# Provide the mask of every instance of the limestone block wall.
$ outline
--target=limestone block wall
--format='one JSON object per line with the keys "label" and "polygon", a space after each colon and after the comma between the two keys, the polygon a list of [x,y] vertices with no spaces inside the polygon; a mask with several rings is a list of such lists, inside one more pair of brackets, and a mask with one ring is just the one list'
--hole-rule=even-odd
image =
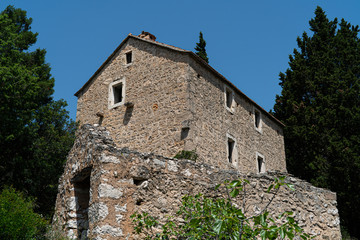
{"label": "limestone block wall", "polygon": [[[181,201],[182,196],[201,192],[209,196],[217,196],[220,194],[214,191],[214,186],[226,179],[232,179],[240,177],[249,179],[251,188],[248,189],[249,209],[256,211],[266,203],[270,196],[263,193],[271,182],[275,173],[242,175],[238,171],[228,170],[220,170],[211,165],[184,160],[169,158],[158,155],[141,153],[122,148],[116,148],[114,142],[105,128],[88,125],[84,125],[77,134],[76,140],[66,162],[64,173],[59,181],[59,190],[57,198],[55,220],[63,226],[65,232],[72,238],[87,238],[100,240],[111,239],[143,239],[134,234],[131,222],[130,215],[136,211],[146,211],[162,220],[169,215],[175,215]],[[289,181],[295,186],[296,192],[281,191],[269,209],[274,214],[287,210],[294,211],[301,226],[309,233],[318,237],[315,239],[341,239],[338,213],[336,206],[336,194],[330,191],[314,187],[302,180],[289,176]]]}
{"label": "limestone block wall", "polygon": [[[190,128],[190,139],[185,143],[185,147],[189,150],[196,149],[200,156],[223,169],[229,168],[228,157],[228,138],[230,137],[235,140],[235,162],[232,164],[243,173],[254,173],[258,172],[257,165],[257,154],[261,154],[265,162],[265,167],[267,171],[277,171],[286,172],[286,166],[283,133],[281,124],[270,118],[267,113],[259,108],[242,95],[240,95],[234,87],[224,82],[219,76],[214,74],[210,71],[206,70],[191,58],[188,71],[189,93],[189,100],[190,110],[193,115],[193,121]],[[225,90],[233,94],[232,109],[227,108]],[[258,129],[255,126],[255,110],[259,113],[260,121],[260,125]]]}
{"label": "limestone block wall", "polygon": [[[285,154],[282,127],[262,110],[256,108],[255,104],[239,93],[208,68],[196,61],[190,52],[173,49],[151,41],[131,37],[115,53],[107,63],[78,94],[77,120],[82,124],[99,124],[108,128],[111,132],[118,147],[126,147],[143,152],[154,152],[168,157],[172,157],[181,150],[196,150],[200,161],[208,163],[223,169],[230,169],[234,167],[245,173],[258,172],[257,154],[263,157],[267,171],[286,171]],[[110,85],[122,80],[124,87],[124,103],[116,107],[109,107],[110,91]],[[229,136],[235,141],[234,160],[231,165],[228,160],[228,140]],[[231,90],[234,98],[231,112],[225,107],[225,88]],[[261,111],[261,130],[256,130],[254,123],[255,110]],[[132,56],[132,62],[127,64],[126,55],[131,52]]]}
{"label": "limestone block wall", "polygon": [[[186,56],[174,51],[151,44],[145,41],[134,38],[130,38],[93,79],[91,83],[78,95],[77,120],[82,124],[94,124],[98,123],[108,128],[114,136],[114,140],[119,147],[127,147],[145,152],[153,152],[172,157],[183,148],[184,142],[181,138],[181,123],[189,118],[186,101],[187,90],[186,79],[186,65],[185,60]],[[124,80],[124,103],[129,102],[134,105],[130,106],[122,104],[114,108],[109,108],[109,85],[114,82]],[[132,62],[127,64],[125,55],[130,52],[132,53]],[[97,116],[97,112],[103,114],[102,118]]]}

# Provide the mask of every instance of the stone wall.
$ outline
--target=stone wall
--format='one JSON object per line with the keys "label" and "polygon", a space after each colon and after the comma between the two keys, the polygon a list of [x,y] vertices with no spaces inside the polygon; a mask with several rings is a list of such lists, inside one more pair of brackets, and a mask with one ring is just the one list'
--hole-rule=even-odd
{"label": "stone wall", "polygon": [[[130,38],[113,57],[105,67],[93,78],[92,82],[78,95],[77,120],[82,124],[96,124],[101,122],[101,125],[107,127],[113,134],[114,140],[119,147],[128,147],[135,150],[146,152],[154,152],[167,156],[173,156],[183,148],[185,142],[181,138],[181,123],[189,118],[186,101],[186,70],[185,56],[165,48],[159,47],[137,39]],[[125,102],[131,102],[134,106],[128,106],[124,104],[114,108],[109,108],[109,86],[113,81],[125,79]],[[132,63],[127,64],[125,57],[130,50],[132,54]],[[96,113],[101,113],[103,118],[98,117]]]}
{"label": "stone wall", "polygon": [[[172,157],[181,150],[196,150],[199,156],[198,161],[208,163],[223,169],[230,169],[234,166],[244,173],[257,172],[257,153],[264,157],[266,170],[286,172],[285,154],[282,127],[264,111],[259,108],[246,97],[238,93],[234,86],[226,85],[224,80],[204,63],[198,62],[192,53],[155,42],[140,39],[136,37],[130,37],[114,54],[106,64],[78,94],[77,120],[82,124],[94,124],[98,123],[110,130],[118,147],[124,147],[143,152],[151,152],[168,157]],[[125,84],[125,101],[133,105],[122,104],[114,108],[109,108],[109,84],[122,79]],[[224,90],[225,85],[234,92],[233,112],[229,112],[226,107]],[[233,163],[229,165],[228,156],[228,136],[233,138],[236,143],[233,153]],[[254,108],[262,112],[261,131],[257,131],[254,125]],[[132,51],[132,63],[126,64],[126,55]]]}
{"label": "stone wall", "polygon": [[[233,157],[237,161],[232,163],[236,167],[243,173],[258,173],[256,154],[259,153],[265,158],[265,166],[267,170],[286,172],[286,166],[283,133],[281,124],[269,118],[268,113],[256,106],[246,98],[245,98],[232,86],[224,82],[220,77],[205,69],[198,63],[194,60],[190,60],[190,66],[188,70],[189,88],[189,101],[190,109],[193,115],[193,120],[190,130],[191,137],[185,144],[186,148],[190,150],[195,149],[201,156],[212,164],[223,169],[228,168],[227,155],[227,141],[229,136],[235,140],[236,156]],[[231,111],[226,107],[225,90],[226,88],[232,92],[234,96]],[[260,114],[261,121],[258,130],[255,126],[254,111],[257,110]]]}
{"label": "stone wall", "polygon": [[[250,210],[257,211],[266,203],[270,196],[264,193],[276,173],[242,175],[236,170],[220,170],[210,165],[191,161],[168,158],[157,155],[131,151],[125,148],[117,148],[109,133],[105,128],[85,125],[78,131],[74,146],[69,154],[65,167],[64,173],[59,181],[59,191],[56,203],[56,222],[62,225],[69,237],[89,238],[98,240],[111,239],[141,239],[141,236],[134,235],[130,215],[136,211],[146,211],[162,220],[169,215],[175,215],[181,201],[182,196],[201,192],[209,196],[215,196],[219,194],[213,190],[216,183],[222,183],[225,179],[246,178],[250,181],[248,205]],[[272,213],[279,213],[286,210],[290,210],[296,212],[296,218],[308,233],[316,235],[318,239],[341,239],[338,212],[336,206],[336,194],[330,191],[314,187],[302,180],[288,176],[289,181],[295,186],[295,191],[291,192],[284,189],[277,196],[273,204],[269,209]]]}

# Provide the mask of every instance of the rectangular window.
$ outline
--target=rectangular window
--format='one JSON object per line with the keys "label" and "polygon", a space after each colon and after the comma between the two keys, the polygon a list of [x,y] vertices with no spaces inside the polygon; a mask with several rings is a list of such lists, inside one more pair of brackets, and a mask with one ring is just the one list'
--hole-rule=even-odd
{"label": "rectangular window", "polygon": [[232,94],[227,88],[226,93],[226,106],[229,108],[231,108],[232,104]]}
{"label": "rectangular window", "polygon": [[132,63],[132,52],[128,52],[127,54],[126,52],[126,64],[128,64]]}
{"label": "rectangular window", "polygon": [[123,98],[123,92],[122,87],[123,89],[122,83],[119,84],[115,86],[113,86],[114,101],[114,105],[115,104],[122,102]]}
{"label": "rectangular window", "polygon": [[228,160],[231,164],[233,161],[233,154],[234,150],[235,142],[233,139],[229,138],[228,139]]}
{"label": "rectangular window", "polygon": [[117,80],[109,84],[109,95],[108,108],[110,109],[124,104],[125,100],[125,78],[119,80]]}
{"label": "rectangular window", "polygon": [[260,113],[257,111],[255,111],[255,124],[256,128],[259,128],[260,124]]}
{"label": "rectangular window", "polygon": [[264,156],[258,153],[257,154],[257,161],[258,173],[264,173],[266,172],[265,165]]}
{"label": "rectangular window", "polygon": [[254,110],[254,123],[255,129],[261,133],[262,133],[262,121],[261,112],[259,110],[255,109]]}
{"label": "rectangular window", "polygon": [[232,113],[234,112],[234,93],[231,89],[226,86],[225,85],[224,93],[225,101],[225,105],[226,109]]}

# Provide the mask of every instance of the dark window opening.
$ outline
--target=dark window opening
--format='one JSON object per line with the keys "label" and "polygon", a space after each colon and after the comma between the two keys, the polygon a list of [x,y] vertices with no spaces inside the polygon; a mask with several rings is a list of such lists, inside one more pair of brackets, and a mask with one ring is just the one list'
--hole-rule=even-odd
{"label": "dark window opening", "polygon": [[229,108],[231,108],[232,104],[232,95],[231,90],[230,92],[227,88],[226,93],[226,106]]}
{"label": "dark window opening", "polygon": [[256,111],[255,112],[255,124],[256,128],[259,128],[260,126],[260,112]]}
{"label": "dark window opening", "polygon": [[126,63],[128,64],[132,62],[132,52],[128,52],[127,54],[126,52]]}
{"label": "dark window opening", "polygon": [[183,140],[188,136],[190,128],[188,127],[183,127],[181,130],[181,140]]}
{"label": "dark window opening", "polygon": [[233,157],[232,157],[234,149],[235,143],[235,141],[229,138],[228,139],[228,160],[231,164],[233,161]]}
{"label": "dark window opening", "polygon": [[123,86],[124,85],[120,84],[118,85],[117,85],[113,87],[114,99],[114,104],[119,103],[123,101]]}
{"label": "dark window opening", "polygon": [[265,171],[265,166],[264,159],[260,156],[257,157],[258,165],[258,169],[259,173],[264,173]]}

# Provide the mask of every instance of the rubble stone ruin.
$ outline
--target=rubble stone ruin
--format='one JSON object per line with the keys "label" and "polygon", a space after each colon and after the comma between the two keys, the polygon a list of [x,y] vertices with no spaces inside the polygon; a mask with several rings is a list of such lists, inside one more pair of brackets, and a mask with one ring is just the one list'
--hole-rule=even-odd
{"label": "rubble stone ruin", "polygon": [[[59,186],[54,223],[59,224],[71,239],[142,239],[133,232],[130,215],[137,211],[146,211],[163,220],[169,215],[175,215],[183,195],[201,193],[215,197],[214,186],[226,180],[242,177],[249,179],[251,185],[249,205],[254,212],[263,207],[269,197],[264,191],[276,176],[287,175],[289,180],[296,188],[295,192],[281,191],[269,209],[272,213],[280,213],[287,210],[295,212],[297,220],[306,231],[320,239],[341,239],[338,211],[336,207],[336,194],[328,190],[317,188],[304,181],[287,174],[285,156],[283,133],[283,124],[249,98],[224,77],[194,53],[156,41],[156,36],[143,31],[139,36],[129,34],[79,91],[75,94],[78,98],[77,119],[83,125],[79,130],[73,147],[68,156],[64,171],[59,181]],[[182,150],[195,152],[198,156],[196,162],[173,157]]]}

